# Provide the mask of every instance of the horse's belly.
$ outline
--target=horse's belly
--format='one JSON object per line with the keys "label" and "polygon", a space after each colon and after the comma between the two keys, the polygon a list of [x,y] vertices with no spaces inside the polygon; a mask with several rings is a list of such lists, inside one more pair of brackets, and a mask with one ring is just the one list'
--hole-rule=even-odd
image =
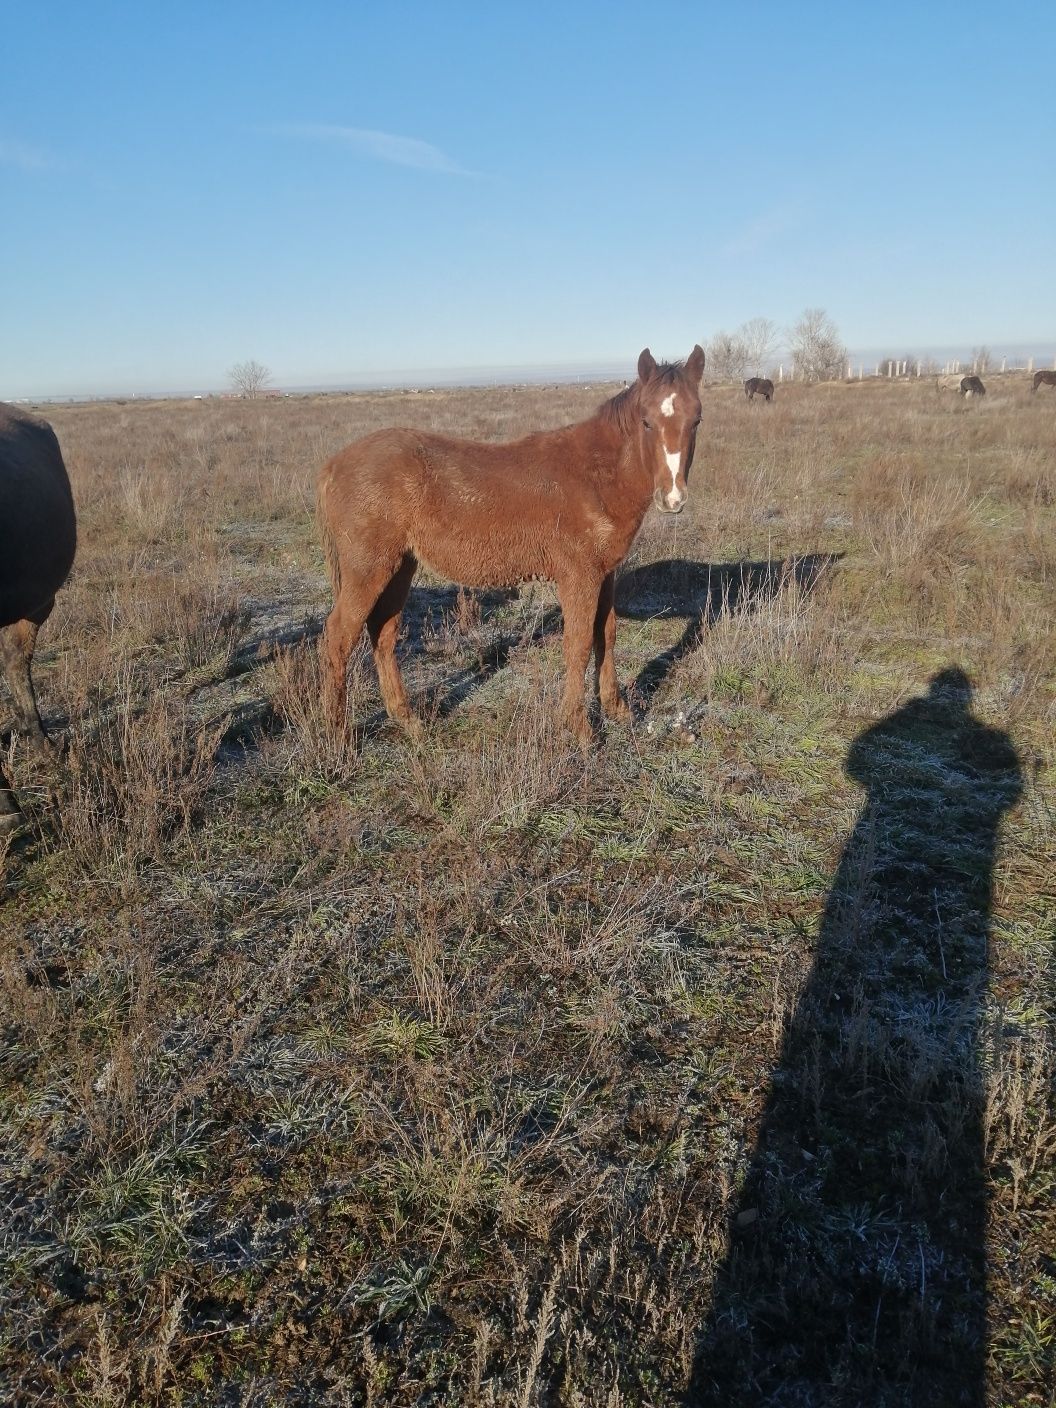
{"label": "horse's belly", "polygon": [[542,553],[519,550],[516,545],[493,540],[480,543],[471,543],[415,546],[415,554],[421,562],[437,575],[465,586],[477,588],[514,586],[532,579],[551,579],[553,574],[546,556]]}

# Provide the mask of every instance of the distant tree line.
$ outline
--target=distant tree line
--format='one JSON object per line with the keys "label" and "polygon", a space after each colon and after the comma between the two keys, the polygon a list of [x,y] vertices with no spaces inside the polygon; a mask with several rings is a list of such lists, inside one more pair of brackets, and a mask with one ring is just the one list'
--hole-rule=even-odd
{"label": "distant tree line", "polygon": [[798,380],[815,381],[839,378],[846,374],[847,351],[833,321],[822,308],[805,309],[796,323],[783,332],[774,321],[761,317],[752,318],[732,333],[720,329],[707,344],[707,359],[709,374],[719,380],[740,380],[749,375],[762,375],[770,369],[780,347],[787,347],[792,375]]}

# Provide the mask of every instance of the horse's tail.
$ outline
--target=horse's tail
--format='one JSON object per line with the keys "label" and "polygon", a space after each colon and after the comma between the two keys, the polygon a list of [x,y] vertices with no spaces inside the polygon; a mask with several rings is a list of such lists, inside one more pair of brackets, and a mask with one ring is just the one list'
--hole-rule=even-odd
{"label": "horse's tail", "polygon": [[330,476],[324,472],[319,478],[316,496],[316,513],[317,523],[327,563],[335,604],[339,596],[341,584],[340,560],[329,514],[324,499],[325,488],[330,482]]}

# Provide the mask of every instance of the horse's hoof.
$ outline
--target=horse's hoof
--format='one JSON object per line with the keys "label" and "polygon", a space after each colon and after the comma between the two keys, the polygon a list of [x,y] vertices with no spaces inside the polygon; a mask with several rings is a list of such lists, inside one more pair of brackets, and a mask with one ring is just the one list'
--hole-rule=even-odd
{"label": "horse's hoof", "polygon": [[598,736],[588,720],[584,720],[582,724],[569,724],[570,729],[576,739],[580,749],[584,756],[589,754],[597,742]]}
{"label": "horse's hoof", "polygon": [[633,717],[631,711],[625,700],[621,697],[613,701],[602,701],[602,709],[607,718],[618,723],[629,723]]}
{"label": "horse's hoof", "polygon": [[425,728],[421,720],[418,716],[411,714],[399,721],[410,741],[417,746],[421,746],[425,739]]}
{"label": "horse's hoof", "polygon": [[31,750],[39,765],[53,773],[61,772],[65,765],[67,753],[67,747],[64,739],[57,742],[45,737],[34,739],[31,743]]}

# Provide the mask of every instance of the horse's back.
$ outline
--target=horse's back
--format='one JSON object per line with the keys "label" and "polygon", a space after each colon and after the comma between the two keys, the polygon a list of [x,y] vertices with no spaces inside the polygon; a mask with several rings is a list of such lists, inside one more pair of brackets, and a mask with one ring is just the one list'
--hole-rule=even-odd
{"label": "horse's back", "polygon": [[76,545],[76,521],[71,488],[56,436],[49,424],[9,406],[0,405],[0,628],[42,608],[63,584],[73,563]]}
{"label": "horse's back", "polygon": [[320,499],[350,501],[354,494],[358,512],[382,507],[389,518],[407,500],[412,507],[452,505],[473,515],[474,510],[508,508],[524,496],[535,502],[560,493],[565,459],[561,451],[562,432],[540,432],[510,442],[478,442],[415,429],[393,428],[376,431],[349,444],[329,460],[320,473]]}
{"label": "horse's back", "polygon": [[398,429],[378,431],[350,444],[323,467],[319,483],[319,515],[334,580],[366,570],[376,561],[396,561],[408,552],[441,576],[472,586],[506,586],[534,578],[553,579],[558,565],[594,548],[606,556],[619,536],[607,518],[591,474],[575,473],[572,465],[584,463],[583,446],[576,441],[577,427],[537,433],[516,441],[492,443],[464,440],[419,430]]}

